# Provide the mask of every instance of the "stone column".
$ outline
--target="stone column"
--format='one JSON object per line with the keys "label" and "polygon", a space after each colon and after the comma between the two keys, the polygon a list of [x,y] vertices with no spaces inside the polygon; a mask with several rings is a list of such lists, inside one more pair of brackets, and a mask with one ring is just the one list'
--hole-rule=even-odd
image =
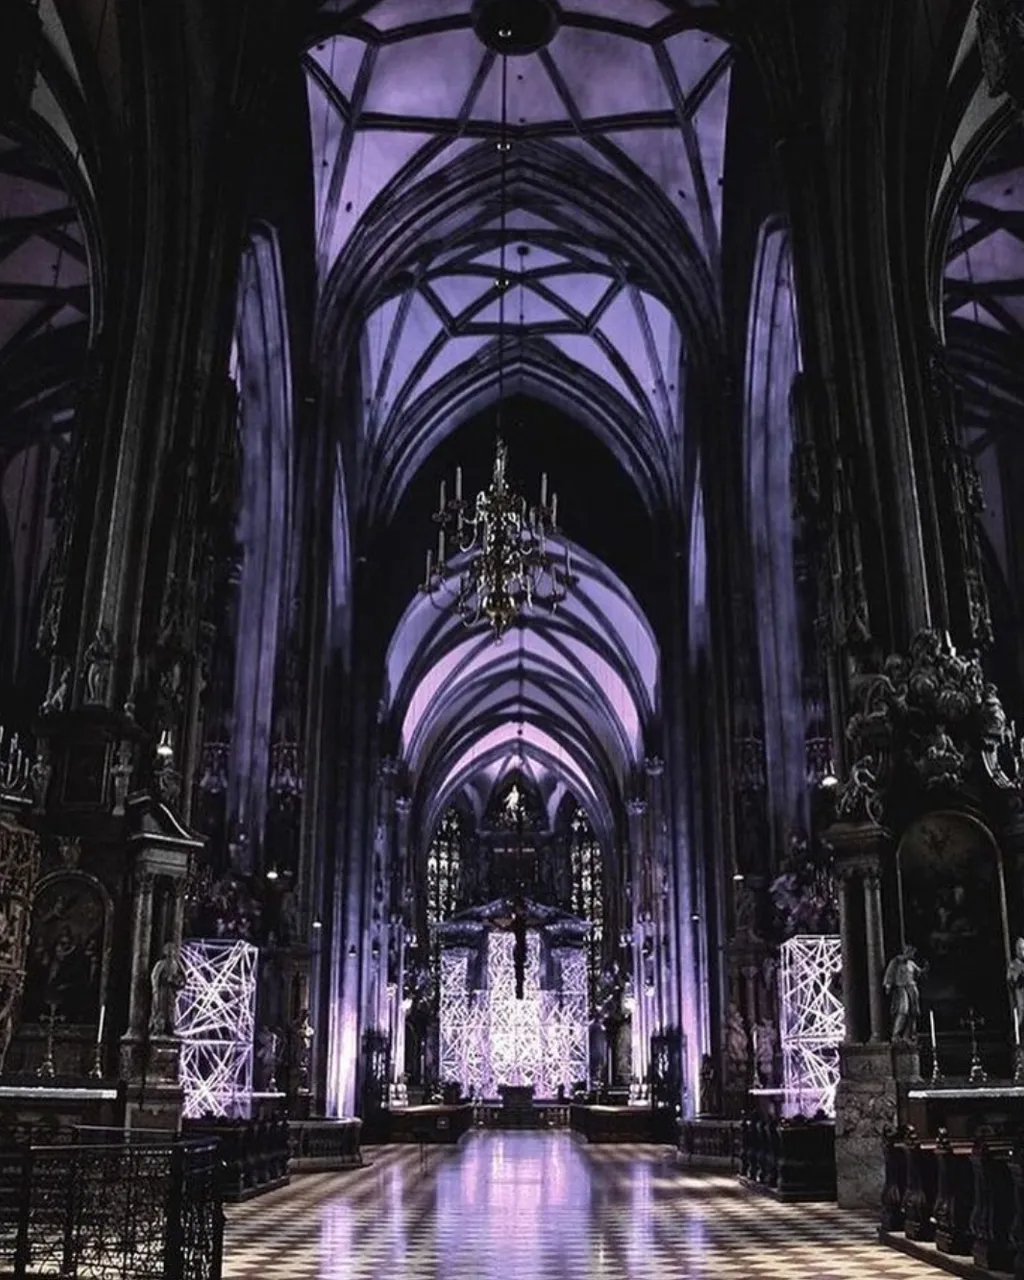
{"label": "stone column", "polygon": [[[884,1183],[883,1127],[898,1124],[902,1070],[897,1074],[892,1047],[876,1030],[884,1025],[884,1008],[881,996],[881,958],[884,953],[879,871],[891,849],[891,833],[871,821],[834,824],[824,835],[835,851],[838,876],[845,889],[840,903],[844,970],[844,995],[853,1011],[862,1009],[865,984],[868,990],[869,1028],[852,1025],[840,1050],[840,1078],[836,1098],[836,1148],[837,1194],[840,1207],[877,1211]],[[858,946],[853,910],[854,879],[861,881],[865,912],[865,946]],[[866,1031],[872,1038],[866,1043],[858,1043]]]}
{"label": "stone column", "polygon": [[134,874],[132,922],[131,981],[127,1038],[140,1038],[144,1035],[149,1007],[149,986],[152,948],[151,944],[154,874],[141,862]]}
{"label": "stone column", "polygon": [[630,801],[627,806],[629,829],[633,918],[630,922],[633,942],[633,1008],[631,1022],[631,1075],[643,1082],[647,1078],[649,1063],[650,1009],[651,1001],[645,986],[645,962],[642,947],[649,930],[649,906],[645,893],[647,878],[643,869],[649,854],[644,841],[644,818],[648,807],[645,799],[637,798]]}
{"label": "stone column", "polygon": [[845,864],[837,868],[836,876],[838,888],[840,933],[842,950],[842,983],[845,1014],[845,1039],[847,1043],[855,1043],[866,1039],[860,1016],[860,995],[857,983],[857,975],[859,971],[857,944],[852,905],[852,895],[856,892],[854,870]]}
{"label": "stone column", "polygon": [[[132,968],[128,1028],[121,1042],[120,1069],[126,1098],[125,1123],[128,1128],[176,1129],[180,1126],[182,1097],[179,1079],[180,1042],[176,1036],[153,1036],[149,1030],[152,972],[166,945],[181,946],[184,908],[184,887],[193,859],[201,855],[204,841],[184,827],[167,807],[142,794],[128,802],[127,816],[131,832],[129,847],[135,868],[132,932]],[[173,898],[166,936],[155,936],[153,911],[156,880],[168,881]]]}
{"label": "stone column", "polygon": [[656,988],[653,1015],[653,1028],[657,1034],[678,1025],[678,1019],[674,964],[671,959],[675,952],[670,917],[666,903],[665,882],[668,873],[665,820],[662,784],[665,764],[658,757],[645,760],[649,809],[648,816],[648,845],[651,862],[651,907],[655,928],[653,963]]}
{"label": "stone column", "polygon": [[395,852],[396,874],[400,888],[397,908],[399,936],[399,960],[397,986],[395,997],[395,1040],[393,1046],[393,1080],[396,1084],[407,1074],[406,1053],[406,1018],[407,1012],[405,986],[408,938],[414,935],[415,927],[414,869],[412,865],[409,834],[411,801],[407,795],[397,795],[394,800],[395,822]]}
{"label": "stone column", "polygon": [[409,836],[411,801],[408,796],[400,795],[395,798],[394,804],[396,820],[395,855],[401,878],[402,890],[402,909],[406,917],[406,923],[411,927],[415,927],[413,916],[414,906],[412,888],[414,881],[414,869],[411,864],[411,854]]}
{"label": "stone column", "polygon": [[883,998],[884,948],[880,869],[875,863],[864,867],[862,874],[865,911],[866,977],[868,988],[870,1027],[870,1040],[876,1043],[888,1039]]}

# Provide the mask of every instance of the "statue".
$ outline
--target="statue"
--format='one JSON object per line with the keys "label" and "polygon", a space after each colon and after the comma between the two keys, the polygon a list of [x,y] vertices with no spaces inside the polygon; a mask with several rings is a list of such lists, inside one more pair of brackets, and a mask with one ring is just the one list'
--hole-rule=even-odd
{"label": "statue", "polygon": [[706,1115],[714,1114],[716,1099],[714,1060],[711,1054],[703,1054],[701,1060],[699,1083],[700,1094],[699,1101],[699,1114]]}
{"label": "statue", "polygon": [[280,1037],[275,1029],[268,1027],[263,1027],[258,1034],[258,1047],[257,1057],[260,1063],[263,1075],[263,1081],[266,1091],[270,1093],[276,1092],[278,1086],[276,1077],[279,1057]]}
{"label": "statue", "polygon": [[1007,982],[1009,986],[1014,1016],[1015,1043],[1019,1043],[1024,1034],[1024,937],[1018,937],[1015,942],[1013,956],[1007,968]]}
{"label": "statue", "polygon": [[626,980],[617,961],[613,960],[602,973],[598,989],[597,998],[598,1013],[603,1024],[616,1024],[626,1020],[625,1000]]}
{"label": "statue", "polygon": [[725,1049],[727,1074],[732,1085],[738,1082],[741,1086],[746,1084],[749,1059],[749,1043],[747,1029],[741,1011],[736,1004],[732,1002],[727,1015],[725,1030]]}
{"label": "statue", "polygon": [[889,963],[884,974],[883,983],[886,993],[890,995],[890,1009],[892,1021],[891,1036],[893,1041],[912,1041],[916,1039],[918,1019],[920,1015],[920,1001],[918,980],[927,970],[927,965],[919,965],[916,961],[916,948],[911,944],[907,944]]}
{"label": "statue", "polygon": [[312,1059],[312,1045],[315,1035],[315,1030],[311,1023],[308,1009],[303,1008],[292,1028],[296,1050],[296,1064],[298,1071],[298,1088],[303,1091],[308,1090],[310,1086]]}
{"label": "statue", "polygon": [[15,973],[0,971],[0,1072],[2,1072],[7,1052],[14,1035],[16,1009],[21,993],[21,983]]}
{"label": "statue", "polygon": [[176,1017],[176,995],[186,984],[178,946],[173,942],[166,942],[163,948],[161,957],[153,967],[151,974],[151,1007],[149,1023],[150,1036],[173,1036]]}
{"label": "statue", "polygon": [[771,1019],[765,1018],[755,1027],[755,1054],[757,1075],[762,1086],[769,1086],[774,1084],[776,1051],[776,1029]]}
{"label": "statue", "polygon": [[50,687],[38,711],[42,716],[54,715],[64,711],[68,697],[71,674],[71,666],[65,662],[58,667],[55,662],[51,664]]}

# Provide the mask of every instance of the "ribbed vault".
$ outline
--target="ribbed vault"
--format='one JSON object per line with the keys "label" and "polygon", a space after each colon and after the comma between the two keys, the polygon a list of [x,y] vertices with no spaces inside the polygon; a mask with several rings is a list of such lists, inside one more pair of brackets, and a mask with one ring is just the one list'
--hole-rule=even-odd
{"label": "ribbed vault", "polygon": [[0,128],[0,548],[0,604],[11,621],[0,650],[0,693],[30,714],[40,694],[38,661],[35,655],[42,583],[57,528],[52,492],[64,476],[79,390],[86,372],[89,347],[100,321],[100,275],[87,144],[76,135],[73,123],[82,125],[81,87],[70,45],[52,2],[38,6],[42,32],[35,84],[25,110],[17,111],[17,124]]}
{"label": "ribbed vault", "polygon": [[1004,579],[1012,580],[1012,558],[1004,505],[1007,498],[999,449],[1006,445],[1017,446],[1024,409],[1024,124],[1014,121],[981,158],[967,184],[952,222],[944,278],[943,308],[948,359],[957,383],[962,437],[979,470],[986,498],[982,519]]}
{"label": "ribbed vault", "polygon": [[1018,419],[1024,399],[1024,376],[1020,356],[1024,339],[1024,124],[1013,122],[981,161],[966,188],[952,225],[945,271],[944,314],[948,346],[961,380],[965,418],[971,427],[999,429],[1000,420]]}
{"label": "ribbed vault", "polygon": [[645,736],[658,702],[658,649],[646,619],[628,590],[604,566],[574,547],[581,583],[555,615],[532,615],[499,645],[481,631],[468,631],[423,595],[412,602],[392,641],[388,661],[391,715],[400,733],[402,753],[413,776],[426,830],[456,794],[462,790],[471,804],[479,775],[490,771],[495,786],[507,771],[529,760],[538,775],[551,779],[544,792],[557,800],[557,781],[569,786],[609,835],[631,772],[642,760]]}
{"label": "ribbed vault", "polygon": [[[713,27],[713,9],[645,0],[622,10],[601,0],[551,5],[558,19],[552,40],[535,52],[504,62],[475,34],[471,0],[439,4],[380,1],[326,5],[306,63],[316,195],[321,357],[334,368],[349,368],[357,350],[360,392],[358,497],[369,523],[392,516],[411,477],[440,440],[496,396],[502,273],[504,277],[504,371],[525,391],[565,408],[601,434],[633,478],[651,509],[676,502],[688,366],[720,347],[719,261],[722,171],[732,52]],[[509,152],[500,154],[502,99],[507,101]]]}
{"label": "ribbed vault", "polygon": [[88,347],[92,307],[91,272],[85,234],[79,209],[63,176],[39,140],[0,134],[0,419],[4,424],[5,443],[26,443],[70,410]]}

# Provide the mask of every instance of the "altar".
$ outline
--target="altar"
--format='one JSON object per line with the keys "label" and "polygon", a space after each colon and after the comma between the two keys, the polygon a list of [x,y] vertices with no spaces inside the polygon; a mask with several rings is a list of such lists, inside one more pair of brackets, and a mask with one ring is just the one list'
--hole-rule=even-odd
{"label": "altar", "polygon": [[439,1040],[441,1080],[459,1083],[464,1093],[479,1100],[528,1096],[531,1110],[534,1099],[549,1100],[570,1095],[575,1085],[587,1081],[589,1061],[589,1024],[587,958],[583,945],[588,925],[564,913],[532,903],[512,903],[502,900],[465,913],[437,928],[441,943]]}

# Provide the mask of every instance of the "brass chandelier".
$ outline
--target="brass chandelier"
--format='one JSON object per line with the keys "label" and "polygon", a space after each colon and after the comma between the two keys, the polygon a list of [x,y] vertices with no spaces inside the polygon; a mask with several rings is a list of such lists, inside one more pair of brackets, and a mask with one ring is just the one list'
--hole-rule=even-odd
{"label": "brass chandelier", "polygon": [[436,562],[432,550],[427,551],[425,582],[421,588],[435,598],[447,591],[464,623],[471,628],[485,620],[499,641],[524,609],[541,608],[553,613],[579,579],[573,574],[569,547],[560,557],[549,548],[548,539],[557,532],[557,494],[548,495],[547,474],[542,475],[539,505],[532,507],[509,486],[507,475],[507,446],[499,437],[490,484],[470,503],[463,499],[461,466],[455,470],[455,497],[447,499],[445,482],[441,483],[439,507],[432,517],[439,526]]}
{"label": "brass chandelier", "polygon": [[461,466],[456,468],[453,498],[448,498],[445,481],[441,482],[438,508],[432,518],[439,527],[436,553],[427,550],[425,579],[420,589],[445,608],[452,604],[468,628],[486,622],[498,642],[525,609],[555,610],[579,579],[573,573],[568,544],[560,555],[549,548],[549,540],[557,535],[557,493],[549,494],[547,473],[541,475],[539,504],[532,506],[508,484],[507,447],[501,435],[501,407],[504,395],[505,297],[509,282],[505,267],[507,244],[507,159],[510,147],[507,135],[507,56],[502,58],[502,110],[498,149],[501,156],[501,217],[499,274],[495,282],[499,303],[498,340],[498,434],[491,481],[470,503],[463,498]]}

